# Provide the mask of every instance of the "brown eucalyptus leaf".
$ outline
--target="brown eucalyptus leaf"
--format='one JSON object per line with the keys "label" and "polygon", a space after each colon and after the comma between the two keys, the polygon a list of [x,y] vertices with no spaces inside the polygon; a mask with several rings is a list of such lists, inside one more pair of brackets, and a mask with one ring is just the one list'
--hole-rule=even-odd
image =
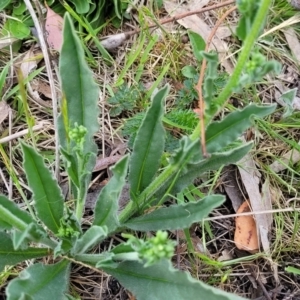
{"label": "brown eucalyptus leaf", "polygon": [[[238,249],[247,251],[251,253],[253,253],[257,252],[259,248],[259,244],[257,232],[256,223],[253,217],[254,216],[237,216],[235,221],[236,223],[236,227],[235,231],[234,240],[235,244]],[[251,210],[247,200],[246,202],[245,200],[239,208],[237,212],[237,214],[241,213],[250,212]]]}
{"label": "brown eucalyptus leaf", "polygon": [[[261,174],[257,168],[255,162],[249,152],[243,159],[239,161],[238,167],[241,177],[242,182],[247,192],[249,198],[249,202],[251,206],[253,212],[260,212],[270,210],[272,209],[272,202],[267,199],[268,198],[264,199],[262,194],[260,189],[260,185],[262,180]],[[270,248],[270,244],[268,241],[268,235],[271,228],[270,219],[273,216],[270,214],[257,214],[255,217],[257,229],[258,229],[259,239],[262,244],[264,251],[268,252]],[[265,191],[263,194],[267,195]],[[267,190],[267,184],[266,187]]]}
{"label": "brown eucalyptus leaf", "polygon": [[47,41],[49,48],[54,50],[59,51],[61,50],[63,39],[62,28],[63,30],[63,18],[52,10],[52,9],[47,6],[47,12],[45,26],[46,31],[47,35]]}

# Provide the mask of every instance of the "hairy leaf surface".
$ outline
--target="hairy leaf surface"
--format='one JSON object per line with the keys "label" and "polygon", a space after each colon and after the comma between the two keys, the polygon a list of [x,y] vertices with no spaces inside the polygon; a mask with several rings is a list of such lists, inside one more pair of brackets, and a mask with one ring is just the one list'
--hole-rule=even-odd
{"label": "hairy leaf surface", "polygon": [[67,291],[69,280],[69,268],[70,262],[64,260],[52,265],[45,265],[41,263],[35,264],[29,267],[21,272],[18,278],[13,279],[8,285],[7,289],[6,289],[8,300],[31,299],[42,300],[67,299],[65,294]]}
{"label": "hairy leaf surface", "polygon": [[94,213],[95,217],[92,225],[105,226],[108,228],[108,232],[114,231],[119,225],[118,214],[117,216],[119,206],[118,201],[124,185],[127,173],[128,163],[128,155],[119,161],[112,169],[114,175],[113,176],[106,185],[101,191],[97,200]]}
{"label": "hairy leaf surface", "polygon": [[112,275],[126,288],[133,292],[137,299],[150,300],[156,299],[163,300],[199,299],[220,300],[240,300],[245,299],[238,296],[214,288],[200,281],[193,279],[188,273],[180,271],[174,269],[169,261],[160,261],[162,262],[146,268],[141,263],[135,262],[128,262],[120,263],[117,268],[102,267],[106,272]]}
{"label": "hairy leaf surface", "polygon": [[34,248],[30,247],[26,249],[21,249],[15,250],[13,244],[13,243],[9,235],[3,232],[0,232],[0,241],[1,239],[0,248],[0,272],[3,270],[6,265],[9,266],[13,266],[28,259],[39,258],[46,256],[49,254],[49,249],[45,248]]}
{"label": "hairy leaf surface", "polygon": [[147,113],[138,132],[134,143],[132,155],[130,159],[129,172],[129,181],[131,189],[131,194],[135,196],[142,192],[152,181],[160,165],[160,159],[164,149],[165,135],[165,131],[162,124],[163,108],[163,102],[169,91],[169,86],[166,86],[159,90],[152,98],[152,104]]}
{"label": "hairy leaf surface", "polygon": [[60,220],[63,216],[64,204],[64,200],[60,188],[52,173],[44,163],[43,158],[31,147],[22,143],[22,149],[24,156],[24,167],[27,179],[34,196],[34,204],[37,214],[40,219],[53,233],[57,234],[60,226]]}
{"label": "hairy leaf surface", "polygon": [[197,202],[191,202],[186,204],[180,205],[173,205],[168,207],[160,208],[148,214],[132,219],[124,224],[123,225],[131,229],[141,231],[167,230],[171,230],[182,229],[190,227],[192,223],[201,221],[203,218],[207,217],[210,212],[215,208],[221,205],[225,200],[224,196],[218,195],[211,195],[202,199]]}

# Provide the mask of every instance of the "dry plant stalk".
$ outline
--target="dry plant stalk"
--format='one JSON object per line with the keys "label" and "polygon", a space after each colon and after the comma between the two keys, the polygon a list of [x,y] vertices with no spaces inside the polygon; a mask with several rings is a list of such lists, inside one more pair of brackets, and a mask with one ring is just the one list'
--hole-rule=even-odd
{"label": "dry plant stalk", "polygon": [[[206,61],[204,57],[203,59],[198,82],[196,86],[197,93],[199,98],[198,102],[199,112],[198,117],[199,115],[200,122],[201,132],[200,130],[201,138],[201,145],[203,157],[207,157],[208,155],[206,148],[205,133],[205,121],[204,116],[205,104],[203,99],[202,90],[202,86],[204,79],[204,75],[206,67]],[[214,36],[215,36],[217,30],[222,23],[228,15],[237,9],[237,6],[234,6],[223,14],[222,16],[215,25],[211,32],[207,41],[206,46],[204,51],[208,51],[209,48]]]}

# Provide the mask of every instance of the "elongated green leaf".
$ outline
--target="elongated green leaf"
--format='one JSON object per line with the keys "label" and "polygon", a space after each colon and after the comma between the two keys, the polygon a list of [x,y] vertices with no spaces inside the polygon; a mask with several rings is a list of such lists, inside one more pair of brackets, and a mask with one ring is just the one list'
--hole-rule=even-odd
{"label": "elongated green leaf", "polygon": [[106,186],[102,189],[97,200],[94,213],[95,215],[93,225],[104,226],[108,228],[109,233],[115,230],[119,225],[118,214],[117,216],[119,204],[118,203],[119,198],[124,185],[128,167],[128,156],[123,157],[112,169],[114,176],[110,180]]}
{"label": "elongated green leaf", "polygon": [[69,281],[69,261],[64,260],[52,265],[46,265],[39,263],[31,266],[21,272],[18,278],[13,279],[8,285],[6,291],[8,300],[31,299],[39,300],[43,300],[66,299],[65,292],[66,294]]}
{"label": "elongated green leaf", "polygon": [[132,155],[130,159],[129,174],[129,181],[132,195],[137,195],[145,189],[149,184],[151,182],[159,167],[161,156],[164,149],[165,135],[165,131],[162,124],[163,108],[163,102],[169,91],[169,86],[167,85],[159,90],[152,98],[152,104],[147,112],[145,117],[135,139]]}
{"label": "elongated green leaf", "polygon": [[22,143],[22,149],[24,156],[24,167],[29,185],[33,193],[34,197],[34,206],[39,218],[53,233],[57,234],[60,226],[60,220],[63,216],[64,204],[64,200],[60,189],[50,170],[45,165],[41,156],[31,147],[27,145]]}
{"label": "elongated green leaf", "polygon": [[[143,192],[139,195],[135,201],[130,201],[122,212],[119,216],[119,220],[123,222],[127,221],[129,217],[135,213],[138,209],[142,209],[144,204],[146,208],[154,197],[159,200],[168,189],[172,187],[172,182],[191,160],[199,161],[201,157],[199,155],[199,140],[191,141],[188,137],[184,136],[180,142],[180,148],[176,152],[170,161],[169,165],[160,175],[155,178]],[[193,158],[196,156],[195,160]]]}
{"label": "elongated green leaf", "polygon": [[25,211],[21,209],[12,201],[11,201],[6,197],[4,195],[0,195],[0,221],[5,222],[2,224],[9,227],[0,227],[0,231],[2,229],[8,229],[15,228],[21,231],[25,230],[28,225],[34,221],[30,215]]}
{"label": "elongated green leaf", "polygon": [[82,237],[77,240],[73,248],[72,254],[73,252],[74,256],[76,254],[81,254],[86,252],[102,240],[107,236],[107,227],[95,226],[91,226],[83,235]]}
{"label": "elongated green leaf", "polygon": [[291,267],[293,266],[289,266],[285,268],[285,271],[289,273],[295,274],[296,275],[300,275],[300,270],[299,268]]}
{"label": "elongated green leaf", "polygon": [[206,136],[207,150],[210,154],[218,151],[224,147],[235,141],[245,130],[251,126],[252,120],[251,116],[263,117],[272,113],[275,109],[276,105],[263,106],[251,105],[247,105],[243,110],[239,110],[231,113],[222,120],[211,123],[208,127],[206,131]]}
{"label": "elongated green leaf", "polygon": [[105,271],[115,277],[121,284],[135,295],[137,299],[148,300],[158,299],[161,300],[205,299],[212,300],[242,300],[243,298],[214,288],[200,281],[198,281],[191,277],[188,273],[180,271],[174,269],[169,261],[160,261],[162,262],[146,268],[141,263],[135,262],[123,262],[116,268],[102,267]]}
{"label": "elongated green leaf", "polygon": [[[96,147],[93,141],[93,135],[99,128],[97,120],[99,110],[97,105],[99,93],[98,87],[94,81],[93,75],[86,62],[83,49],[77,36],[69,14],[67,12],[64,19],[63,42],[59,64],[59,68],[61,79],[62,89],[66,99],[66,113],[68,120],[68,127],[73,128],[75,123],[84,126],[87,130],[86,139],[84,145],[84,152],[87,153],[91,151],[95,152]],[[60,136],[60,141],[64,148],[67,148],[65,136]],[[65,128],[65,132],[68,132],[69,128]],[[62,122],[62,118],[60,118],[60,122]]]}
{"label": "elongated green leaf", "polygon": [[221,153],[212,154],[209,158],[202,161],[196,164],[188,164],[185,169],[185,171],[181,174],[176,182],[174,189],[172,191],[173,194],[179,192],[192,182],[195,179],[205,172],[212,170],[216,170],[222,166],[238,162],[242,158],[248,153],[252,146],[252,143],[248,143],[244,145],[233,149],[233,150]]}
{"label": "elongated green leaf", "polygon": [[13,243],[14,249],[23,249],[27,248],[27,245],[29,241],[33,241],[38,242],[44,238],[46,238],[46,233],[43,228],[36,224],[36,223],[32,223],[28,225],[27,225],[26,229],[21,231],[14,230],[13,233]]}
{"label": "elongated green leaf", "polygon": [[12,241],[9,235],[3,232],[0,232],[0,272],[3,270],[6,265],[8,265],[12,266],[29,259],[38,258],[40,258],[49,255],[49,249],[45,248],[31,248],[31,247],[24,250],[21,249],[17,250],[14,249]]}
{"label": "elongated green leaf", "polygon": [[188,30],[188,35],[192,46],[193,52],[195,56],[198,61],[202,61],[203,57],[201,53],[201,51],[204,51],[206,45],[204,40],[199,34],[192,31]]}
{"label": "elongated green leaf", "polygon": [[80,175],[78,173],[78,165],[75,156],[71,155],[63,148],[61,148],[60,151],[64,158],[65,164],[69,177],[72,181],[73,184],[77,187],[81,186],[80,185],[79,180]]}
{"label": "elongated green leaf", "polygon": [[11,0],[2,0],[0,4],[0,10],[2,10],[11,3]]}
{"label": "elongated green leaf", "polygon": [[148,214],[132,219],[124,224],[121,224],[131,229],[135,230],[144,231],[167,230],[173,230],[187,228],[195,222],[199,222],[204,218],[215,208],[221,205],[225,200],[224,196],[218,195],[212,195],[208,196],[197,202],[191,202],[186,204],[180,205],[173,205],[169,207],[160,208]]}
{"label": "elongated green leaf", "polygon": [[88,12],[89,10],[89,1],[85,0],[72,0],[72,1],[76,8],[77,13],[82,14],[84,14]]}

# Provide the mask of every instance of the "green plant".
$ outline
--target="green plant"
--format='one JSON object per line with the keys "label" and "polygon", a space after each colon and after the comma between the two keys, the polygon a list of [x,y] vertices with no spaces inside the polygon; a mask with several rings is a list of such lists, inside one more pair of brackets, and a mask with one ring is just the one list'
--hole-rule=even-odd
{"label": "green plant", "polygon": [[144,87],[140,84],[136,86],[127,86],[127,84],[122,84],[118,89],[117,91],[112,97],[108,98],[107,103],[111,105],[110,114],[112,116],[116,116],[120,114],[125,110],[129,111],[134,109],[137,105],[138,100],[141,100],[143,96],[144,91]]}
{"label": "green plant", "polygon": [[[85,0],[71,0],[55,2],[54,0],[48,0],[46,3],[59,13],[63,14],[65,10],[67,10],[74,8],[79,17],[83,19],[88,26],[95,30],[99,30],[107,21],[107,16],[111,19],[115,25],[119,26],[123,14],[128,4],[126,1],[119,0],[109,1],[103,1],[96,3]],[[0,11],[5,10],[9,16],[4,25],[2,32],[3,36],[9,34],[15,38],[20,39],[28,38],[30,34],[30,28],[34,25],[29,15],[24,2],[19,0],[5,0],[0,2]],[[83,21],[80,19],[80,23]]]}
{"label": "green plant", "polygon": [[[165,137],[163,123],[163,103],[169,91],[169,86],[163,87],[152,96],[151,106],[145,115],[134,142],[132,154],[124,156],[113,168],[113,176],[98,196],[91,226],[87,230],[81,226],[88,186],[95,163],[97,148],[92,136],[98,129],[97,119],[98,113],[97,105],[98,89],[84,59],[83,51],[74,30],[70,17],[66,13],[64,25],[64,40],[60,60],[60,77],[65,97],[62,101],[61,113],[58,124],[61,152],[70,182],[71,199],[75,199],[73,205],[68,206],[65,202],[57,182],[39,154],[31,147],[22,142],[21,146],[24,158],[24,170],[33,195],[33,208],[26,212],[4,196],[0,196],[0,270],[6,265],[15,265],[25,260],[51,256],[57,263],[46,265],[40,262],[31,265],[21,272],[20,276],[10,281],[6,290],[8,300],[17,299],[67,299],[69,276],[71,263],[83,263],[88,266],[102,269],[116,278],[139,299],[196,299],[201,295],[213,300],[241,299],[240,297],[216,289],[193,278],[187,273],[173,269],[170,259],[175,244],[168,240],[166,231],[189,227],[192,223],[200,221],[225,201],[223,195],[208,195],[194,202],[177,204],[163,207],[165,202],[182,191],[203,173],[240,160],[251,149],[251,143],[241,145],[234,143],[239,137],[252,123],[252,116],[263,117],[273,112],[276,106],[264,106],[248,105],[244,109],[230,113],[220,121],[212,121],[211,114],[206,130],[208,158],[203,156],[200,149],[197,128],[191,137],[185,136],[181,139],[179,148],[172,154],[166,167],[160,172],[160,164],[164,149]],[[109,236],[121,231],[126,241],[106,252],[90,254],[90,250]],[[118,214],[118,199],[126,180],[130,185],[130,201],[122,211]],[[138,239],[131,234],[125,233],[126,228],[130,230],[146,231],[157,231],[156,236],[145,240]],[[208,96],[215,96],[209,91],[211,78],[207,78],[206,91]],[[233,89],[236,85],[229,81],[224,90]],[[224,92],[217,104],[223,105]],[[210,107],[208,112],[214,112],[215,108]],[[251,48],[245,48],[249,55]],[[261,5],[265,12],[268,7]]]}

